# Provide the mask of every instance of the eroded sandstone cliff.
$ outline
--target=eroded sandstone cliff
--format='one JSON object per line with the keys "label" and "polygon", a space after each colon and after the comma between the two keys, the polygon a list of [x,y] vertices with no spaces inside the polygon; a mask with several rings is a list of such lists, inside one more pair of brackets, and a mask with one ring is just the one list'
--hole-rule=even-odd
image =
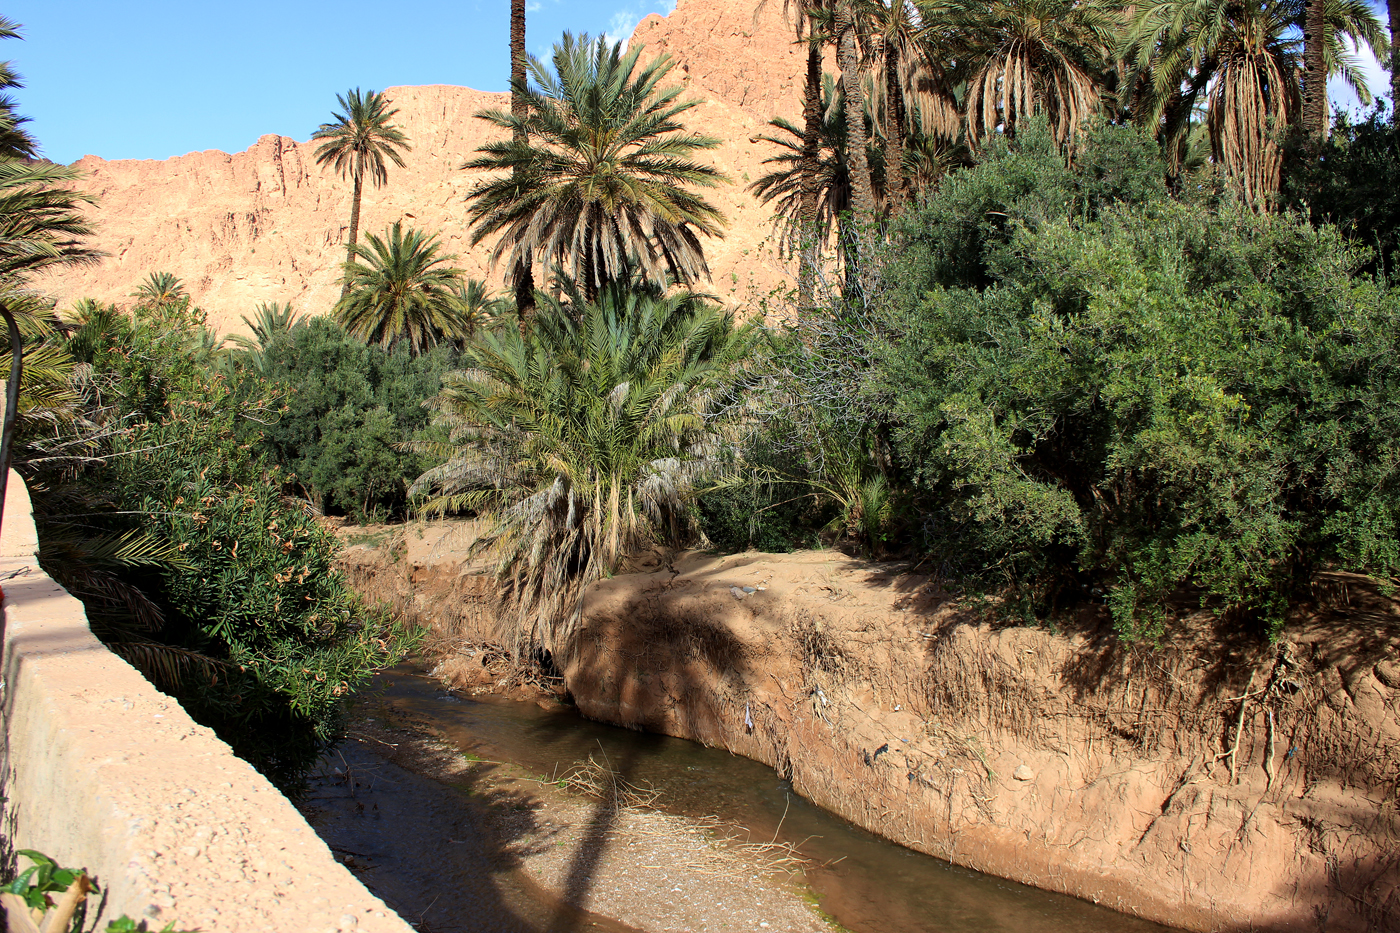
{"label": "eroded sandstone cliff", "polygon": [[[100,199],[91,216],[98,229],[93,244],[107,255],[99,265],[53,273],[38,284],[65,306],[82,297],[122,302],[150,271],[168,271],[182,278],[217,330],[236,333],[258,302],[289,301],[304,313],[325,313],[338,295],[337,279],[350,213],[350,184],[316,165],[312,143],[268,134],[245,152],[203,151],[165,160],[108,161],[90,154],[76,164],[86,177],[82,186]],[[665,52],[678,62],[671,76],[703,103],[687,115],[691,128],[723,140],[710,158],[733,182],[709,194],[729,219],[728,236],[705,243],[713,278],[709,290],[734,303],[771,290],[786,279],[771,247],[770,211],[744,190],[760,173],[772,146],[752,140],[772,115],[799,116],[803,50],[795,45],[780,2],[770,0],[755,11],[753,0],[682,0],[670,17],[649,16],[638,25],[632,40],[645,43],[647,54]],[[469,275],[501,285],[501,270],[488,267],[489,242],[472,247],[464,198],[480,177],[459,167],[495,131],[473,115],[482,108],[507,106],[507,96],[451,86],[388,88],[413,148],[385,188],[365,190],[361,229],[378,233],[395,221],[438,233]]]}

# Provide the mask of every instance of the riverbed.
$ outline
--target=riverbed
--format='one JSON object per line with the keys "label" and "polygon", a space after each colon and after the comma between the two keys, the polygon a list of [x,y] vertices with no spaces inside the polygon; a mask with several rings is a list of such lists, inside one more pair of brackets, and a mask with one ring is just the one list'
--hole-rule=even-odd
{"label": "riverbed", "polygon": [[[685,740],[630,731],[587,721],[571,710],[487,696],[469,698],[447,690],[407,664],[380,677],[372,703],[428,727],[445,742],[444,754],[500,767],[507,764],[543,783],[560,777],[591,758],[617,780],[655,793],[654,808],[713,834],[722,825],[740,842],[773,843],[770,853],[790,852],[804,859],[786,890],[807,889],[821,912],[852,933],[1082,933],[1168,929],[1079,900],[973,872],[884,841],[805,801],[769,767]],[[555,921],[561,910],[575,910],[582,902],[564,874],[561,890],[550,891],[485,862],[454,867],[455,874],[498,878],[488,892],[447,909],[428,909],[432,929],[563,929]],[[388,884],[411,887],[404,879],[422,873],[423,838],[447,827],[464,836],[470,805],[452,814],[450,801],[406,825],[398,816],[380,823],[394,838],[376,843],[374,857],[362,856]],[[406,904],[415,897],[443,899],[445,885],[424,880],[420,892],[400,891],[385,900]],[[418,869],[385,866],[395,846],[413,851]],[[795,920],[772,917],[734,929],[794,929]],[[332,766],[315,792],[324,796],[346,781]],[[607,919],[577,912],[578,928],[607,929]],[[473,925],[509,901],[509,926],[500,921]],[[546,905],[533,916],[521,916],[520,903]],[[477,840],[477,849],[499,852],[500,844]],[[460,892],[472,887],[460,876],[449,886]],[[415,908],[397,907],[412,922]],[[369,848],[364,839],[340,846]],[[405,785],[409,779],[395,774],[392,780]],[[587,844],[586,830],[574,844]],[[353,870],[357,855],[346,855]],[[361,875],[373,890],[375,879]]]}

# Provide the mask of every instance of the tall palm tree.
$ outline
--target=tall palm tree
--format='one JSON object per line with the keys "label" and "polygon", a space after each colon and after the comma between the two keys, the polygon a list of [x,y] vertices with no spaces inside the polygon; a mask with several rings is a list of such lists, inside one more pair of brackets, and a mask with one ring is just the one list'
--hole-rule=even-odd
{"label": "tall palm tree", "polygon": [[[516,124],[512,131],[513,142],[522,146],[528,140],[525,125],[529,110],[526,87],[529,58],[526,49],[526,0],[511,0],[510,55],[511,59],[510,82],[512,99],[511,112]],[[520,327],[526,327],[535,307],[534,282],[531,257],[525,254],[512,268],[512,278]],[[511,173],[518,185],[525,181],[524,174],[517,168]]]}
{"label": "tall palm tree", "polygon": [[1100,0],[990,0],[926,0],[920,7],[927,22],[937,22],[947,41],[953,42],[953,56],[967,61],[970,73],[965,102],[968,143],[975,146],[998,130],[1013,135],[1019,122],[1038,112],[1044,114],[1058,142],[1068,146],[1085,121],[1103,113],[1104,81],[1110,69],[1111,53],[1119,23],[1116,10]]}
{"label": "tall palm tree", "polygon": [[95,261],[97,254],[81,242],[92,231],[82,217],[82,211],[94,198],[69,186],[80,177],[71,168],[0,157],[0,314],[7,324],[11,349],[11,366],[6,388],[6,403],[0,437],[0,516],[1,520],[11,458],[10,454],[23,373],[23,337],[16,312],[23,304],[18,294],[30,274],[49,267]]}
{"label": "tall palm tree", "polygon": [[[837,44],[837,56],[845,104],[845,114],[852,189],[852,205],[855,224],[855,234],[858,238],[872,227],[875,217],[875,203],[872,179],[867,153],[868,134],[865,123],[866,111],[865,95],[861,83],[860,61],[857,52],[857,24],[853,0],[835,0],[834,17],[834,28]],[[860,248],[858,242],[854,244],[857,265],[859,265]]]}
{"label": "tall palm tree", "polygon": [[[951,85],[948,64],[938,59],[938,31],[928,26],[913,0],[864,0],[859,12],[864,23],[863,30],[872,38],[880,73],[874,85],[881,105],[871,108],[882,116],[876,123],[883,138],[886,179],[886,203],[889,214],[897,217],[909,192],[903,170],[905,145],[912,135],[943,137],[949,143],[957,138],[962,118]],[[918,127],[911,125],[911,117],[921,118]]]}
{"label": "tall palm tree", "polygon": [[486,333],[469,351],[469,370],[450,375],[433,405],[453,432],[444,463],[416,480],[412,494],[433,493],[423,508],[430,513],[467,509],[485,513],[492,525],[477,545],[494,553],[516,607],[515,642],[518,656],[540,647],[562,657],[571,649],[583,590],[645,544],[684,545],[692,533],[689,502],[702,483],[726,471],[731,449],[720,413],[733,407],[739,359],[749,351],[759,331],[752,325],[736,327],[731,316],[691,291],[663,295],[659,287],[611,281],[591,300],[570,284],[565,300],[543,299],[528,339],[512,328]]}
{"label": "tall palm tree", "polygon": [[[29,122],[29,118],[18,114],[16,101],[7,94],[0,94],[0,157],[19,158],[35,158],[38,153],[38,144],[27,131],[21,128],[22,124]],[[23,87],[20,76],[14,71],[12,62],[0,62],[0,91]],[[19,24],[0,15],[0,38],[22,38]]]}
{"label": "tall palm tree", "polygon": [[1391,98],[1392,102],[1400,101],[1400,0],[1387,0],[1388,25],[1389,29],[1390,53],[1389,59],[1390,68]]}
{"label": "tall palm tree", "polygon": [[714,167],[694,160],[695,153],[718,146],[718,139],[686,131],[678,118],[700,102],[680,100],[681,88],[659,86],[673,66],[667,55],[639,66],[640,44],[623,53],[621,45],[566,33],[553,54],[553,71],[531,58],[532,85],[524,89],[529,112],[523,121],[504,110],[482,110],[477,117],[511,132],[512,137],[482,146],[464,168],[499,173],[480,184],[469,196],[474,245],[491,236],[499,237],[490,255],[493,264],[508,255],[511,268],[528,261],[552,264],[580,283],[589,298],[597,295],[605,283],[626,278],[634,265],[649,281],[695,283],[710,275],[699,237],[722,234],[723,215],[689,188],[712,187],[726,180]]}
{"label": "tall palm tree", "polygon": [[820,248],[818,239],[820,134],[823,121],[821,100],[823,69],[823,48],[825,37],[819,33],[817,12],[830,0],[803,0],[798,18],[798,40],[802,39],[802,26],[805,22],[807,37],[807,56],[804,82],[802,143],[800,165],[803,178],[799,206],[799,217],[803,239],[799,263],[799,305],[803,308],[811,308],[816,274],[816,261]]}
{"label": "tall palm tree", "polygon": [[[784,246],[793,251],[828,242],[835,230],[839,249],[845,252],[852,243],[851,231],[842,228],[852,220],[853,183],[848,156],[847,116],[844,95],[838,82],[829,74],[824,76],[821,116],[818,133],[818,159],[815,172],[809,170],[806,153],[806,132],[781,116],[768,122],[773,131],[755,138],[777,147],[777,152],[763,161],[771,169],[748,186],[762,202],[774,205],[776,218],[781,226]],[[878,206],[885,193],[883,155],[867,128],[867,161],[871,166],[873,192]],[[803,218],[809,178],[814,179],[817,209],[811,222]],[[874,122],[866,112],[867,127]]]}
{"label": "tall palm tree", "polygon": [[[1281,142],[1287,131],[1300,125],[1302,98],[1299,76],[1302,71],[1300,34],[1306,15],[1306,0],[1231,0],[1163,0],[1137,9],[1122,38],[1118,52],[1130,68],[1127,86],[1133,92],[1132,111],[1140,122],[1158,128],[1173,156],[1190,127],[1190,115],[1205,101],[1212,155],[1246,202],[1261,210],[1268,209],[1280,182],[1283,153]],[[1340,75],[1365,103],[1372,99],[1363,74],[1348,45],[1364,43],[1376,50],[1385,48],[1383,30],[1364,0],[1325,0],[1324,67],[1327,75]]]}
{"label": "tall palm tree", "polygon": [[[803,127],[796,165],[798,183],[795,212],[789,219],[789,233],[798,261],[798,304],[800,309],[809,309],[812,305],[818,263],[823,237],[819,234],[821,137],[823,126],[822,90],[823,86],[823,49],[830,36],[823,27],[830,19],[830,0],[783,0],[783,15],[792,14],[796,42],[806,46],[806,64],[803,94]],[[762,9],[767,0],[759,0],[758,10]]]}
{"label": "tall palm tree", "polygon": [[1312,144],[1320,143],[1326,132],[1328,111],[1326,86],[1327,78],[1325,59],[1325,49],[1327,42],[1326,0],[1305,0],[1303,23],[1303,89],[1301,111],[1301,129]]}
{"label": "tall palm tree", "polygon": [[330,165],[343,177],[352,180],[352,204],[347,243],[347,264],[355,259],[364,178],[367,174],[377,188],[386,184],[388,175],[386,158],[401,168],[405,165],[400,150],[409,151],[411,147],[404,133],[389,121],[399,110],[389,108],[389,102],[382,94],[373,90],[363,93],[357,88],[336,96],[342,112],[333,114],[334,122],[321,125],[311,138],[322,141],[314,153],[317,165]]}
{"label": "tall palm tree", "polygon": [[345,264],[345,293],[333,310],[333,316],[351,335],[368,343],[376,342],[385,348],[405,339],[414,352],[421,352],[444,340],[456,340],[464,334],[455,290],[464,271],[447,265],[457,258],[453,255],[442,256],[436,234],[428,236],[414,229],[405,230],[396,221],[383,239],[370,233],[367,246],[356,245],[356,259]]}

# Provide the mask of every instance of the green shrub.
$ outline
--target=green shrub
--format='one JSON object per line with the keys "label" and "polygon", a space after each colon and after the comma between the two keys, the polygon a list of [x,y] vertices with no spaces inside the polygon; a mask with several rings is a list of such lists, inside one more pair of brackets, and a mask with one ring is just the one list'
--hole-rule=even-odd
{"label": "green shrub", "polygon": [[258,427],[262,448],[328,513],[347,514],[363,520],[403,517],[407,509],[407,490],[409,483],[431,465],[404,445],[438,436],[429,425],[430,413],[422,404],[439,390],[442,376],[456,364],[457,352],[446,345],[415,356],[404,341],[389,350],[359,342],[328,318],[310,318],[273,337],[262,351],[267,379],[280,388],[285,406],[279,415]]}
{"label": "green shrub", "polygon": [[36,489],[36,516],[45,568],[86,602],[95,631],[271,779],[292,788],[340,729],[340,700],[378,669],[396,662],[412,643],[408,635],[362,605],[333,566],[336,540],[313,520],[302,503],[281,497],[285,477],[260,454],[258,428],[277,405],[257,381],[241,380],[231,389],[218,362],[218,352],[194,313],[172,305],[131,315],[86,303],[67,346],[89,366],[79,381],[83,395],[70,437],[60,446],[78,456],[31,461],[25,468]]}
{"label": "green shrub", "polygon": [[1379,106],[1357,124],[1344,112],[1339,113],[1329,137],[1316,154],[1302,147],[1293,154],[1283,193],[1284,201],[1309,214],[1315,223],[1333,223],[1361,244],[1373,250],[1373,255],[1360,266],[1363,272],[1383,271],[1393,279],[1396,275],[1395,258],[1400,245],[1400,127],[1395,123],[1393,111],[1388,114]]}
{"label": "green shrub", "polygon": [[1153,202],[1103,210],[1096,219],[1072,218],[1019,224],[1006,241],[1005,254],[1017,260],[993,267],[987,288],[929,288],[915,307],[890,310],[878,371],[878,389],[890,402],[900,455],[944,517],[945,533],[980,571],[1012,583],[1043,607],[1057,592],[1103,582],[1120,631],[1133,637],[1158,635],[1169,600],[1185,589],[1220,609],[1263,620],[1275,631],[1299,585],[1320,565],[1337,565],[1387,578],[1400,562],[1396,541],[1400,511],[1400,412],[1393,403],[1400,378],[1396,296],[1382,285],[1351,275],[1361,256],[1332,228],[1315,230],[1297,219]]}
{"label": "green shrub", "polygon": [[881,259],[886,271],[882,287],[887,302],[908,307],[932,287],[987,287],[1014,273],[1022,262],[1012,244],[1018,230],[1038,228],[1043,223],[1090,219],[1114,205],[1159,203],[1166,200],[1165,169],[1152,136],[1136,127],[1102,127],[1090,132],[1072,166],[1041,119],[1022,129],[1013,144],[1001,136],[990,141],[977,166],[949,174],[934,194],[897,222],[891,247]]}
{"label": "green shrub", "polygon": [[751,440],[743,454],[744,465],[739,482],[723,485],[700,496],[697,505],[700,527],[711,544],[722,552],[736,552],[750,549],[771,553],[784,553],[801,548],[819,546],[818,531],[829,519],[806,479],[807,469],[792,452],[784,453],[774,450],[771,435],[761,432]]}

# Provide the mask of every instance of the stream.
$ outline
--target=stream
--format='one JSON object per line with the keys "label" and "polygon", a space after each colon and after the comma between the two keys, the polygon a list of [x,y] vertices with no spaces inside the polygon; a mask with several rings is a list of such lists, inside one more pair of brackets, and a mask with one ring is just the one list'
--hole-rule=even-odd
{"label": "stream", "polygon": [[754,840],[790,842],[817,867],[806,870],[804,879],[827,914],[853,933],[1126,933],[1169,929],[1083,901],[971,871],[885,841],[806,801],[771,769],[751,760],[685,740],[627,730],[586,720],[571,710],[546,710],[534,704],[493,697],[463,698],[407,664],[382,674],[377,684],[380,701],[426,721],[465,754],[514,763],[531,773],[551,778],[590,756],[606,763],[633,785],[649,785],[660,791],[659,802],[667,811],[690,817],[714,816],[747,828]]}

